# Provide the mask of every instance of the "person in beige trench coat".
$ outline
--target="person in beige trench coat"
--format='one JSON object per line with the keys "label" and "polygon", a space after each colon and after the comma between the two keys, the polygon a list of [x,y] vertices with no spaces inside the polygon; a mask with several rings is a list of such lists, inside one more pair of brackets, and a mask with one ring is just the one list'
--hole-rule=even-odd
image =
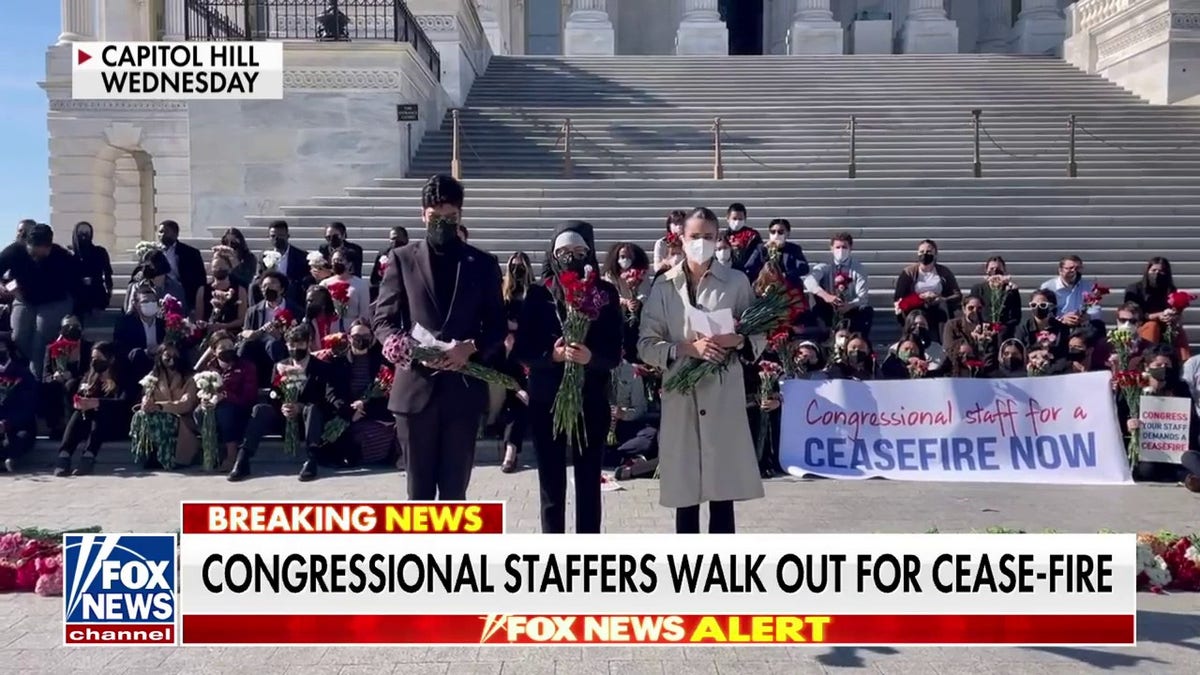
{"label": "person in beige trench coat", "polygon": [[[724,375],[706,378],[692,394],[662,393],[662,420],[659,438],[661,505],[677,509],[677,532],[699,532],[699,504],[710,502],[710,532],[733,532],[733,502],[764,497],[764,493],[746,413],[744,382],[740,360],[735,353]],[[722,359],[731,349],[754,359],[766,348],[764,335],[746,339],[739,335],[699,336],[689,329],[685,309],[690,306],[706,311],[728,309],[738,318],[754,300],[750,282],[743,273],[713,261],[717,228],[716,216],[708,209],[697,209],[685,223],[684,242],[686,260],[658,276],[644,305],[640,323],[639,354],[643,361],[664,371],[664,382],[689,358]]]}

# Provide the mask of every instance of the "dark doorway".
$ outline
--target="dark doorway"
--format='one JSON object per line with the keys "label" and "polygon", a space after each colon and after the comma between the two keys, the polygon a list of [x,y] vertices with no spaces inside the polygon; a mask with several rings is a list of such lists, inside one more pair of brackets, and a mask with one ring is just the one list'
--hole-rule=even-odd
{"label": "dark doorway", "polygon": [[721,15],[726,24],[729,35],[729,55],[760,55],[764,53],[763,34],[763,0],[720,0]]}

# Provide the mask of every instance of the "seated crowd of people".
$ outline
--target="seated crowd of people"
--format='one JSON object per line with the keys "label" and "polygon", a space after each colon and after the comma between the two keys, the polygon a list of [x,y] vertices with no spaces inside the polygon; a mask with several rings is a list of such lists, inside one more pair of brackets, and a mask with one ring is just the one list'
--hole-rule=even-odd
{"label": "seated crowd of people", "polygon": [[[264,437],[291,434],[302,458],[301,481],[314,479],[320,466],[403,465],[386,399],[378,394],[389,378],[373,325],[374,305],[392,249],[409,244],[406,228],[395,226],[364,280],[364,250],[348,239],[343,223],[329,223],[324,244],[310,253],[290,244],[288,223],[275,220],[266,231],[272,247],[255,256],[240,230],[229,228],[208,257],[180,240],[178,223],[162,221],[156,242],[143,242],[112,339],[94,343],[84,338],[84,328],[110,304],[114,284],[108,252],[92,243],[92,226],[79,222],[66,249],[54,243],[51,227],[28,220],[18,226],[17,239],[0,253],[3,310],[0,343],[0,455],[11,472],[42,430],[60,444],[54,471],[59,476],[89,474],[105,442],[132,437],[136,459],[153,469],[201,463],[238,481],[250,475],[250,462]],[[831,235],[828,252],[811,262],[783,217],[769,221],[764,234],[749,225],[745,205],[730,204],[716,247],[715,262],[746,274],[757,289],[779,282],[804,293],[807,307],[786,337],[803,377],[867,380],[941,377],[1010,378],[1129,368],[1144,372],[1148,388],[1163,396],[1195,397],[1200,386],[1200,356],[1192,358],[1181,320],[1189,296],[1175,287],[1168,259],[1151,258],[1141,278],[1126,288],[1114,326],[1135,336],[1119,355],[1099,310],[1108,288],[1085,276],[1082,259],[1068,254],[1038,288],[1019,289],[998,255],[981,262],[977,283],[963,289],[954,270],[939,261],[936,241],[923,240],[895,279],[892,309],[900,337],[878,350],[870,338],[879,318],[870,301],[870,275],[857,257],[851,233]],[[611,422],[604,463],[617,468],[618,479],[654,473],[660,374],[637,358],[640,309],[656,277],[684,261],[684,211],[672,211],[649,253],[634,241],[614,244],[602,261],[602,278],[617,289],[625,319],[620,361],[612,371]],[[528,369],[513,349],[526,296],[540,282],[528,253],[514,252],[502,264],[502,295],[509,333],[499,370],[525,385]],[[480,434],[496,441],[503,471],[516,471],[528,424],[526,392],[495,388]],[[779,474],[779,397],[762,395],[757,368],[745,368],[746,405],[763,477]],[[1187,471],[1168,465],[1139,466],[1136,477],[1149,480],[1179,480]],[[302,388],[292,396],[279,396],[280,379],[296,369],[305,375]],[[1127,437],[1139,424],[1118,396],[1118,416]],[[220,390],[206,391],[196,373],[218,372]],[[1200,423],[1192,419],[1193,448],[1199,447]],[[784,350],[775,348],[762,358],[777,361]]]}

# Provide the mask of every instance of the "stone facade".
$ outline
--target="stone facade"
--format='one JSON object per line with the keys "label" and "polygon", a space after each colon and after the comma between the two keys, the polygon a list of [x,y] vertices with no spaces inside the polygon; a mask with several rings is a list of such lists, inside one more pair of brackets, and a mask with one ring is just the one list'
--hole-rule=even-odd
{"label": "stone facade", "polygon": [[[139,241],[154,236],[157,222],[169,218],[178,221],[186,237],[207,239],[226,227],[242,225],[245,216],[276,214],[280,205],[322,194],[337,195],[344,186],[402,174],[425,131],[439,127],[448,106],[467,91],[490,57],[490,49],[471,0],[439,0],[435,15],[417,14],[418,24],[438,29],[438,16],[448,16],[454,32],[437,42],[442,62],[442,83],[409,43],[378,40],[340,42],[290,41],[285,44],[284,100],[278,101],[173,102],[169,101],[88,101],[71,99],[71,45],[73,41],[183,39],[183,0],[63,0],[63,33],[46,54],[50,172],[51,225],[65,233],[80,219],[94,224],[97,241],[113,250],[118,260]],[[397,104],[417,103],[421,118],[410,126],[397,121]]]}
{"label": "stone facade", "polygon": [[1200,105],[1200,0],[1082,0],[1068,9],[1067,35],[1064,44],[1064,59],[1086,72],[1097,73],[1153,103],[1166,104]]}
{"label": "stone facade", "polygon": [[[1002,52],[1039,53],[1056,52],[1066,27],[1062,9],[1075,0],[1021,0],[1023,18],[1014,15],[1014,0],[762,0],[762,52],[770,54]],[[494,54],[607,54],[628,55],[727,54],[729,27],[721,15],[723,0],[476,0]],[[891,30],[886,38],[879,20],[889,22]],[[854,30],[860,20],[872,24]],[[546,27],[558,25],[557,34]],[[855,43],[865,50],[857,53]],[[646,11],[652,1],[654,11]]]}

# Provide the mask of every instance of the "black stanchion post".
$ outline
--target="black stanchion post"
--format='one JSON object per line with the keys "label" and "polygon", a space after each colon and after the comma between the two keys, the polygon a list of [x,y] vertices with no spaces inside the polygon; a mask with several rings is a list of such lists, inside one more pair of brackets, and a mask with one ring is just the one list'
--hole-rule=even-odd
{"label": "black stanchion post", "polygon": [[856,177],[856,117],[851,115],[849,125],[849,135],[850,133],[849,150],[848,177],[852,179]]}
{"label": "black stanchion post", "polygon": [[573,175],[573,165],[571,151],[571,122],[570,118],[566,118],[563,125],[564,147],[564,162],[563,173],[565,178],[571,178]]}
{"label": "black stanchion post", "polygon": [[1068,176],[1072,178],[1077,177],[1076,137],[1076,115],[1072,114],[1069,118],[1068,124],[1069,132],[1069,142],[1068,149],[1069,153],[1068,162]]}
{"label": "black stanchion post", "polygon": [[718,117],[714,119],[713,131],[714,135],[714,153],[713,180],[719,180],[723,179],[723,166],[721,142],[721,119]]}
{"label": "black stanchion post", "polygon": [[982,177],[981,144],[981,109],[975,109],[971,111],[973,122],[974,135],[973,146],[973,173],[974,177],[978,178]]}

